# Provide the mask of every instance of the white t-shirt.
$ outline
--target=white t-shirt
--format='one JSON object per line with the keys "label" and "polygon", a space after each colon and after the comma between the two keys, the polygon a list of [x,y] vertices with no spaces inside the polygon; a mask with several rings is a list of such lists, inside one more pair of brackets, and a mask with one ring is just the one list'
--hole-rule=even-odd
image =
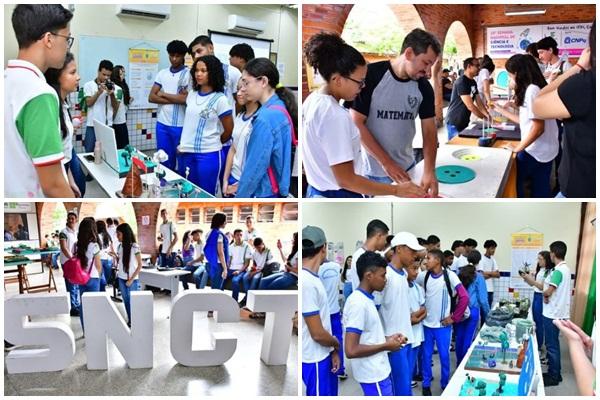
{"label": "white t-shirt", "polygon": [[[140,254],[140,249],[138,243],[133,243],[131,249],[129,264],[128,269],[130,278],[133,275],[138,266],[137,261],[137,255]],[[123,263],[123,246],[119,243],[118,250],[118,255],[119,259],[117,276],[121,279],[128,280],[127,270],[125,270]],[[137,280],[140,277],[136,277]]]}
{"label": "white t-shirt", "polygon": [[388,336],[399,333],[405,336],[408,340],[407,344],[411,344],[414,340],[410,318],[410,308],[408,283],[406,274],[403,269],[398,270],[388,265],[386,269],[386,274],[387,282],[381,294],[381,304],[379,311],[385,335]]}
{"label": "white t-shirt", "polygon": [[[64,159],[62,160],[63,164],[67,163],[72,159],[73,140],[74,128],[70,117],[69,116],[69,108],[67,104],[63,102],[62,106],[63,110],[64,120],[67,130],[67,136],[62,139],[64,155]],[[62,131],[61,136],[62,138]]]}
{"label": "white t-shirt", "polygon": [[[536,282],[544,284],[546,277],[546,270],[545,268],[541,268],[538,272],[535,277]],[[534,292],[539,293],[543,293],[543,290],[541,290],[535,286],[533,286],[533,288]]]}
{"label": "white t-shirt", "polygon": [[[344,307],[343,324],[345,331],[360,334],[359,344],[370,345],[383,344],[386,340],[382,323],[374,302],[374,296],[360,289],[356,289],[347,299]],[[354,358],[350,360],[352,370],[354,379],[360,383],[372,383],[379,382],[388,377],[391,373],[391,369],[386,350],[367,357],[358,358]]]}
{"label": "white t-shirt", "polygon": [[360,280],[358,276],[356,267],[356,263],[359,257],[367,251],[362,247],[355,251],[352,257],[351,267],[347,274],[348,278],[351,282],[353,291],[358,288],[360,284]]}
{"label": "white t-shirt", "polygon": [[[45,198],[35,166],[43,166],[61,162],[64,157],[64,151],[60,133],[59,114],[59,101],[56,91],[46,83],[43,73],[35,65],[23,60],[9,60],[4,77],[4,166],[5,198]],[[63,173],[66,185],[66,174]]]}
{"label": "white t-shirt", "polygon": [[117,226],[118,225],[114,224],[110,226],[107,226],[107,231],[110,236],[114,246],[116,246],[117,243],[119,243],[117,236],[117,230],[116,232]]}
{"label": "white t-shirt", "polygon": [[245,116],[244,113],[239,113],[234,120],[234,126],[232,135],[233,145],[235,149],[231,171],[231,175],[238,181],[241,176],[246,156],[246,151],[251,132],[252,132],[252,117],[254,114],[248,117]]}
{"label": "white t-shirt", "polygon": [[229,251],[231,258],[230,266],[229,269],[234,270],[242,270],[245,264],[246,260],[252,260],[252,250],[248,244],[249,243],[244,242],[243,241],[241,245],[237,245],[235,242],[229,246]]}
{"label": "white t-shirt", "polygon": [[162,243],[162,253],[165,254],[170,246],[172,241],[173,233],[176,232],[172,221],[169,221],[169,222],[161,224],[159,230],[161,234],[163,240]]}
{"label": "white t-shirt", "polygon": [[544,286],[544,291],[550,286],[554,286],[556,290],[549,299],[549,302],[543,304],[543,316],[552,319],[570,319],[571,287],[571,273],[569,268],[564,261],[555,266],[554,271],[545,279]]}
{"label": "white t-shirt", "polygon": [[[530,155],[540,162],[548,162],[554,160],[557,155],[559,150],[558,133],[558,127],[555,119],[544,120],[544,133],[525,149]],[[519,107],[519,120],[522,140],[528,135],[533,125],[533,120],[535,116],[533,112],[533,102],[540,92],[540,88],[537,85],[531,84],[526,89],[524,101],[523,105]]]}
{"label": "white t-shirt", "polygon": [[340,312],[339,295],[339,285],[341,273],[341,269],[340,265],[332,261],[327,261],[321,265],[319,269],[319,275],[327,294],[330,314],[335,314]]}
{"label": "white t-shirt", "polygon": [[[412,313],[420,310],[421,307],[425,306],[425,300],[423,288],[419,285],[415,283],[409,283],[409,290],[410,312]],[[412,325],[413,337],[412,348],[416,347],[420,345],[424,340],[424,334],[423,323],[422,321],[417,324]]]}
{"label": "white t-shirt", "polygon": [[[184,66],[179,70],[172,72],[169,67],[158,72],[154,84],[160,86],[162,91],[167,94],[178,94],[184,90],[188,90],[188,93],[192,91],[190,68]],[[168,126],[181,127],[183,126],[186,109],[186,104],[158,104],[157,121]]]}
{"label": "white t-shirt", "polygon": [[[95,104],[88,107],[86,120],[88,128],[94,126],[93,122],[94,118],[103,124],[110,126],[113,126],[113,110],[112,103],[108,94],[105,91],[97,97]],[[83,91],[84,89],[84,97],[93,97],[98,92],[99,88],[95,80],[93,80],[84,84]],[[117,94],[115,90],[115,97]]]}
{"label": "white t-shirt", "polygon": [[260,235],[257,229],[255,227],[251,232],[247,230],[244,231],[243,234],[242,238],[244,242],[247,242],[251,240],[253,241],[255,238],[260,237]]}
{"label": "white t-shirt", "polygon": [[[199,242],[195,243],[194,244],[194,260],[198,259],[202,255],[204,254],[204,243],[200,240]],[[194,266],[198,266],[203,264],[199,261],[195,263]]]}
{"label": "white t-shirt", "polygon": [[478,74],[475,78],[477,85],[478,92],[481,100],[485,103],[484,90],[483,92],[484,85],[484,81],[490,79],[490,74],[489,70],[485,68],[481,68]]}
{"label": "white t-shirt", "polygon": [[186,101],[187,105],[179,149],[182,152],[195,153],[205,153],[218,151],[222,150],[221,135],[224,129],[220,119],[221,118],[232,114],[232,109],[227,100],[226,96],[220,92],[203,93],[195,91],[190,91]]}
{"label": "white t-shirt", "polygon": [[[304,269],[301,271],[302,277],[302,314],[304,318],[315,315],[319,315],[324,330],[331,334],[332,332],[331,327],[330,314],[328,304],[327,294],[319,277],[311,271]],[[315,341],[311,336],[307,326],[303,320],[302,327],[302,363],[314,363],[319,362],[325,359],[333,349],[332,347],[325,347]]]}
{"label": "white t-shirt", "polygon": [[87,261],[87,265],[82,265],[85,271],[89,272],[90,278],[99,278],[99,274],[97,269],[94,264],[94,257],[99,254],[100,250],[98,243],[90,242],[88,245],[86,252]]}
{"label": "white t-shirt", "polygon": [[98,243],[100,250],[100,256],[102,260],[106,260],[111,259],[111,255],[110,257],[109,252],[111,245],[110,240],[108,246],[104,247],[104,234],[100,233],[98,235]]}
{"label": "white t-shirt", "polygon": [[448,275],[453,292],[452,294],[448,293],[443,274],[442,272],[437,276],[431,273],[427,282],[427,287],[424,286],[424,282],[427,271],[421,271],[414,282],[424,287],[426,310],[427,308],[427,315],[423,322],[424,326],[431,328],[437,328],[442,327],[441,321],[450,315],[450,306],[451,296],[455,294],[457,286],[462,284],[456,274],[452,271],[448,271]]}
{"label": "white t-shirt", "polygon": [[[480,262],[478,266],[478,271],[489,272],[498,271],[497,261],[492,257],[488,257],[483,254]],[[490,278],[485,280],[487,292],[494,292],[494,288],[495,282],[498,278]]]}
{"label": "white t-shirt", "polygon": [[115,96],[119,102],[119,106],[117,110],[115,117],[114,115],[113,125],[122,124],[126,124],[126,117],[127,107],[124,101],[124,92],[122,88],[114,83],[115,89]]}
{"label": "white t-shirt", "polygon": [[252,253],[252,258],[254,262],[255,267],[259,270],[263,270],[262,269],[265,265],[273,260],[273,257],[270,250],[268,248],[264,248],[266,249],[261,253],[257,250]]}
{"label": "white t-shirt", "polygon": [[241,78],[241,72],[237,68],[232,66],[228,64],[222,63],[224,74],[225,80],[224,93],[227,98],[229,105],[231,109],[235,109],[235,99],[233,95],[235,93],[237,93],[238,82]]}
{"label": "white t-shirt", "polygon": [[[291,265],[296,268],[298,267],[298,252],[296,252],[291,259],[290,262]],[[297,273],[290,271],[289,273],[297,277],[298,275]]]}
{"label": "white t-shirt", "polygon": [[469,264],[468,261],[467,257],[464,255],[460,255],[457,260],[456,268],[455,272],[456,272],[461,268]]}
{"label": "white t-shirt", "polygon": [[360,133],[350,116],[348,110],[344,109],[332,96],[314,92],[307,97],[303,104],[303,144],[302,149],[303,165],[309,184],[318,190],[323,191],[340,189],[331,167],[349,161],[353,161],[355,174],[362,175],[362,163]]}
{"label": "white t-shirt", "polygon": [[[74,254],[74,246],[77,241],[77,230],[73,230],[66,226],[59,234],[59,240],[66,240],[66,248],[70,251],[73,256]],[[68,259],[61,250],[60,255],[60,261],[63,265]]]}

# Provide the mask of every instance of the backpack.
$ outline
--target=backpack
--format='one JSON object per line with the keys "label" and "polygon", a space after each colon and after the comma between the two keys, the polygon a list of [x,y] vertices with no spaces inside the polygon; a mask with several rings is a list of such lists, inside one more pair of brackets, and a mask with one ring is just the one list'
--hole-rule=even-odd
{"label": "backpack", "polygon": [[[286,108],[278,105],[270,105],[266,108],[275,109],[281,111],[287,118],[291,128],[292,149],[291,156],[291,162],[293,163],[294,158],[294,154],[296,150],[297,144],[297,139],[295,131],[293,122]],[[278,183],[274,172],[272,166],[269,166],[267,171],[272,190],[275,195],[279,196],[280,191]]]}
{"label": "backpack", "polygon": [[[450,296],[450,315],[452,315],[456,308],[457,293],[452,295],[453,291],[451,285],[447,268],[443,267],[442,270],[444,279],[448,293]],[[468,304],[463,315],[462,322],[470,317],[470,309]],[[432,272],[428,271],[427,272],[424,279],[424,290],[426,294],[427,288],[427,282]]]}
{"label": "backpack", "polygon": [[[90,279],[90,275],[94,259],[91,260],[90,265],[87,271],[82,268],[80,259],[76,255],[67,260],[63,265],[63,275],[66,280],[72,284],[77,285],[86,285]],[[76,245],[74,251],[76,254]]]}

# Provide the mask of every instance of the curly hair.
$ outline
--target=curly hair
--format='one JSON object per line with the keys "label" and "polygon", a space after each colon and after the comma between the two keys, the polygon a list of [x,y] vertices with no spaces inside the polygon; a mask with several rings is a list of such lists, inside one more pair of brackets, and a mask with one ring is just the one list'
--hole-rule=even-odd
{"label": "curly hair", "polygon": [[199,92],[201,88],[196,81],[195,74],[199,62],[205,63],[208,73],[208,85],[216,92],[224,92],[225,80],[223,65],[219,59],[213,55],[207,55],[198,58],[194,62],[190,72],[191,74],[193,85],[193,90],[194,90]]}

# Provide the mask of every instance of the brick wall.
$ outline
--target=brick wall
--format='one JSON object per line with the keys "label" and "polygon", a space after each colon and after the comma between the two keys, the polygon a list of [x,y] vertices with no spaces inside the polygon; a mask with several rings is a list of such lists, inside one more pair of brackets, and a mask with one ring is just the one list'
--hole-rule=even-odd
{"label": "brick wall", "polygon": [[[157,222],[159,218],[159,213],[162,204],[154,202],[152,203],[147,203],[133,202],[132,204],[136,216],[137,228],[137,240],[141,250],[144,253],[154,254],[156,251],[156,236]],[[149,225],[142,225],[142,216],[149,216]]]}

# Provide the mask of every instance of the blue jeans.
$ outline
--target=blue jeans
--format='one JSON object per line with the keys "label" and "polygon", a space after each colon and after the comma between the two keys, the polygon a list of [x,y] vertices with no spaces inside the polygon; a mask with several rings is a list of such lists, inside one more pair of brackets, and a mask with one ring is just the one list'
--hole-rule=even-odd
{"label": "blue jeans", "polygon": [[388,184],[392,184],[393,182],[393,181],[390,177],[386,176],[384,177],[380,177],[368,175],[367,178],[372,181],[380,183]]}
{"label": "blue jeans", "polygon": [[347,190],[343,189],[323,191],[321,191],[309,185],[307,189],[306,197],[309,198],[364,198],[364,195]]}
{"label": "blue jeans", "polygon": [[360,383],[362,389],[365,396],[394,396],[393,384],[390,376],[382,381],[374,383]]}
{"label": "blue jeans", "polygon": [[352,292],[352,284],[350,281],[346,281],[345,283],[344,281],[343,291],[344,299],[347,300],[347,299]]}
{"label": "blue jeans", "polygon": [[241,271],[236,275],[232,275],[232,296],[237,302],[239,297],[239,293],[242,288],[242,282],[245,272],[246,271]]}
{"label": "blue jeans", "polygon": [[189,271],[191,275],[190,275],[184,275],[180,276],[180,280],[182,283],[184,290],[188,290],[189,288],[188,281],[190,277],[191,276],[193,277],[194,272],[195,272],[198,267],[198,266],[189,265],[185,265],[186,264],[185,260],[184,259],[184,266],[182,270],[187,271]]}
{"label": "blue jeans", "polygon": [[160,266],[164,268],[167,267],[173,267],[176,255],[176,254],[177,253],[173,252],[169,254],[164,253],[160,253]]}
{"label": "blue jeans", "polygon": [[170,126],[157,122],[156,127],[156,137],[157,149],[162,149],[168,156],[168,160],[162,163],[166,167],[175,171],[177,158],[177,147],[180,142],[183,127]]}
{"label": "blue jeans", "polygon": [[[100,290],[100,278],[90,278],[86,285],[79,285],[79,290],[81,297],[86,292],[99,292]],[[82,330],[84,330],[83,313],[84,312],[82,302],[81,303],[79,309],[80,315],[80,319],[82,327]]]}
{"label": "blue jeans", "polygon": [[[331,325],[332,335],[338,339],[340,352],[339,353],[340,362],[340,366],[336,374],[339,375],[345,375],[344,357],[343,355],[344,353],[342,349],[344,349],[343,340],[343,334],[342,317],[341,312],[336,312],[338,313],[330,314],[330,321]],[[264,278],[266,279],[270,277]]]}
{"label": "blue jeans", "polygon": [[110,259],[102,259],[101,262],[102,263],[103,275],[100,284],[100,291],[104,292],[107,284],[113,284],[111,280],[112,274],[112,260]]}
{"label": "blue jeans", "polygon": [[202,289],[206,286],[208,279],[209,275],[205,265],[199,265],[193,274],[193,279],[196,285],[197,290],[198,289]]}
{"label": "blue jeans", "polygon": [[458,323],[454,326],[456,337],[456,344],[455,348],[456,356],[456,365],[458,367],[463,359],[472,343],[475,336],[475,333],[479,324],[480,308],[470,307],[470,316],[465,320]]}
{"label": "blue jeans", "polygon": [[186,168],[189,168],[188,180],[214,196],[220,191],[220,182],[219,177],[224,163],[221,157],[222,155],[221,151],[216,151],[207,153],[180,153],[178,160],[179,164],[178,173],[185,178],[186,174]]}
{"label": "blue jeans", "polygon": [[70,296],[70,304],[71,310],[79,310],[80,308],[80,286],[75,284],[70,283],[66,278],[65,280],[65,284],[67,292],[69,292]]}
{"label": "blue jeans", "polygon": [[556,196],[554,197],[557,198],[566,198],[566,197],[562,192],[558,192]]}
{"label": "blue jeans", "polygon": [[293,285],[297,284],[298,280],[297,276],[294,275],[288,272],[279,272],[266,277],[261,279],[258,289],[261,290],[281,290],[286,289]]}
{"label": "blue jeans", "polygon": [[538,348],[538,351],[541,351],[544,341],[544,325],[542,311],[543,313],[543,294],[535,291],[532,306],[532,314],[535,324],[535,329]]}
{"label": "blue jeans", "polygon": [[318,362],[310,363],[302,363],[302,380],[306,387],[306,396],[338,396],[338,383],[337,376],[331,372],[332,365],[331,354],[329,354],[326,358]]}
{"label": "blue jeans", "polygon": [[412,396],[411,380],[412,374],[408,372],[411,371],[409,364],[409,355],[411,351],[411,345],[409,343],[400,349],[393,352],[389,352],[388,356],[392,372],[391,374],[393,385],[393,391],[395,396]]}
{"label": "blue jeans", "polygon": [[552,319],[542,316],[544,328],[544,339],[547,352],[548,366],[548,375],[553,378],[558,379],[561,377],[561,360],[559,336],[559,328],[554,325]]}
{"label": "blue jeans", "polygon": [[459,134],[459,132],[455,125],[454,125],[447,123],[446,124],[448,138],[448,142],[449,141],[453,138]]}
{"label": "blue jeans", "polygon": [[85,151],[89,153],[89,152],[93,152],[94,150],[96,139],[94,128],[93,126],[87,126],[86,129],[83,143]]}
{"label": "blue jeans", "polygon": [[66,165],[65,163],[65,168],[67,172],[70,170],[74,180],[80,192],[82,197],[84,197],[86,189],[86,178],[81,166],[80,160],[78,159],[74,148],[73,147],[71,159]]}
{"label": "blue jeans", "polygon": [[221,264],[217,264],[214,268],[211,264],[208,271],[210,271],[211,287],[212,289],[223,290],[224,284],[226,280],[231,278],[233,271],[228,269],[227,273],[227,277],[223,280],[222,274],[223,270]]}
{"label": "blue jeans", "polygon": [[434,341],[437,346],[441,367],[441,377],[440,382],[442,390],[447,386],[449,380],[450,366],[450,354],[449,349],[452,330],[451,326],[435,328],[430,328],[424,325],[424,336],[425,340],[422,345],[423,349],[423,381],[422,388],[431,388],[432,372],[431,364],[433,355]]}
{"label": "blue jeans", "polygon": [[537,198],[551,198],[551,193],[550,178],[553,161],[551,161],[544,163],[538,161],[532,156],[524,150],[516,154],[517,164],[517,197],[525,197],[525,192],[524,188],[526,181],[530,179],[532,184],[532,197]]}
{"label": "blue jeans", "polygon": [[119,288],[122,296],[126,311],[129,325],[131,322],[131,291],[140,291],[140,286],[139,279],[135,279],[129,287],[126,284],[127,280],[118,277]]}
{"label": "blue jeans", "polygon": [[251,276],[251,272],[247,271],[244,275],[243,279],[244,289],[246,293],[250,290],[254,290],[258,289],[260,281],[262,277],[262,272],[257,272],[252,278]]}

